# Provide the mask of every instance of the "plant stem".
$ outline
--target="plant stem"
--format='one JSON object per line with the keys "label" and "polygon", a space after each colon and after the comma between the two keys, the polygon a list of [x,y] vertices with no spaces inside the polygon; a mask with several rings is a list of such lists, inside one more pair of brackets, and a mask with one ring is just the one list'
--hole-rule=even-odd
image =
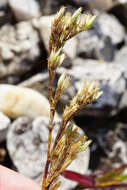
{"label": "plant stem", "polygon": [[54,151],[57,144],[62,134],[64,129],[65,129],[67,122],[65,122],[62,118],[62,122],[61,123],[56,137],[55,140],[52,150],[52,154],[53,152]]}
{"label": "plant stem", "polygon": [[52,135],[53,123],[55,112],[55,107],[54,102],[53,91],[52,87],[53,85],[54,73],[48,69],[49,73],[49,88],[48,86],[49,96],[50,110],[50,114],[49,129],[48,142],[48,146],[47,159],[44,172],[42,187],[42,190],[46,190],[46,181],[48,173],[49,166],[50,162],[50,152],[52,139]]}

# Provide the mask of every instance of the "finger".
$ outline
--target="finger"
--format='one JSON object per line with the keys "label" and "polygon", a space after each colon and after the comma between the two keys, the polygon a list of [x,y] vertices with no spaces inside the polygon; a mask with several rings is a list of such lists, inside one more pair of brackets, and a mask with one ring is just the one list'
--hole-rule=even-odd
{"label": "finger", "polygon": [[18,173],[4,167],[0,165],[0,190],[40,190],[40,189],[39,185],[34,182],[21,174],[18,174]]}

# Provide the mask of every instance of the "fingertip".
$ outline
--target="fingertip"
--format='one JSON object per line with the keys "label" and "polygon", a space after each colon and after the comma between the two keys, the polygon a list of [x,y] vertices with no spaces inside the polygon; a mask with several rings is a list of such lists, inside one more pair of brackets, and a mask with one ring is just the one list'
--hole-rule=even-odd
{"label": "fingertip", "polygon": [[28,178],[24,176],[23,175],[13,171],[0,165],[0,190],[13,190],[11,189],[16,190],[40,190],[40,189],[39,185],[35,183],[35,182]]}

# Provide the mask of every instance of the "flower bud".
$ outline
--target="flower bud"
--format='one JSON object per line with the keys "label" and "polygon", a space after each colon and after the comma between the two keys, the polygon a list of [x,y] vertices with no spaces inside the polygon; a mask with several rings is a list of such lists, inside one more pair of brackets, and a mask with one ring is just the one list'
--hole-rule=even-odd
{"label": "flower bud", "polygon": [[84,16],[85,18],[85,25],[84,29],[86,30],[90,28],[94,22],[96,18],[95,14],[94,16],[90,15],[86,15]]}
{"label": "flower bud", "polygon": [[54,55],[52,59],[53,63],[55,63],[60,55],[61,49],[63,48],[60,48]]}
{"label": "flower bud", "polygon": [[77,19],[81,14],[82,8],[79,8],[72,16],[71,20],[71,24],[75,23],[77,20]]}

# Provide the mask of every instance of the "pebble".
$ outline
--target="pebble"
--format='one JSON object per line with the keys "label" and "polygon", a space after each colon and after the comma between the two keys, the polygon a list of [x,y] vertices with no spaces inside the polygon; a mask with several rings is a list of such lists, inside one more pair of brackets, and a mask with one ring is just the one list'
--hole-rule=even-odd
{"label": "pebble", "polygon": [[22,21],[31,19],[35,17],[39,17],[40,15],[40,10],[38,2],[35,0],[27,0],[29,1],[24,0],[18,1],[20,0],[8,0],[9,5],[11,8],[14,14],[17,21]]}
{"label": "pebble", "polygon": [[11,118],[16,118],[20,116],[26,116],[31,118],[35,118],[35,117],[44,115],[45,116],[49,116],[49,104],[47,99],[42,95],[34,90],[17,86],[4,84],[1,84],[0,87],[0,111]]}

